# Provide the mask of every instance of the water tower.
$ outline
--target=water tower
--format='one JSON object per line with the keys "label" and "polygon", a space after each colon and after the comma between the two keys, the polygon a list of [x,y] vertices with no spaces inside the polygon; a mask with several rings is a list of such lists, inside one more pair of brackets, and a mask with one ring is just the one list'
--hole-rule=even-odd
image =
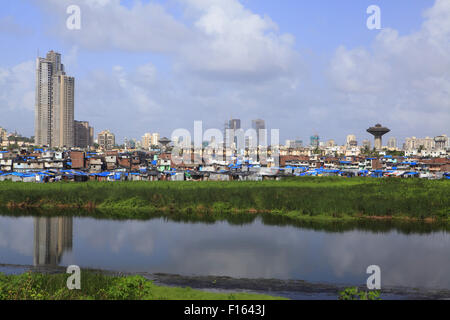
{"label": "water tower", "polygon": [[375,139],[374,146],[376,151],[377,150],[378,151],[382,149],[382,136],[391,131],[387,128],[382,126],[381,124],[377,124],[373,127],[369,127],[371,128],[367,129],[367,132],[373,135]]}
{"label": "water tower", "polygon": [[158,141],[162,146],[163,151],[165,152],[167,149],[167,145],[172,141],[166,137],[159,139],[159,141]]}

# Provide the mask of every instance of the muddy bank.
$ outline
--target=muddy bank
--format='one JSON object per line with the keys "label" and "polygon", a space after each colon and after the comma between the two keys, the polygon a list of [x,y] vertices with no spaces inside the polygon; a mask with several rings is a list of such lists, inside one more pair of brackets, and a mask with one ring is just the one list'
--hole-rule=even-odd
{"label": "muddy bank", "polygon": [[[226,292],[230,291],[247,292],[280,296],[295,299],[337,299],[339,292],[352,285],[321,283],[316,283],[299,280],[257,279],[234,278],[221,276],[185,276],[172,274],[137,272],[124,272],[108,270],[90,269],[82,269],[96,272],[100,272],[107,275],[117,276],[140,275],[150,280],[154,281],[155,284],[164,286],[185,287],[215,292]],[[381,290],[383,299],[402,299],[431,300],[450,299],[450,290],[442,289],[416,288],[396,287],[385,287]],[[65,273],[67,267],[38,267],[27,265],[20,265],[0,264],[0,272],[9,273],[20,273],[29,271],[47,274],[58,273]],[[362,291],[367,289],[363,286],[358,286]]]}

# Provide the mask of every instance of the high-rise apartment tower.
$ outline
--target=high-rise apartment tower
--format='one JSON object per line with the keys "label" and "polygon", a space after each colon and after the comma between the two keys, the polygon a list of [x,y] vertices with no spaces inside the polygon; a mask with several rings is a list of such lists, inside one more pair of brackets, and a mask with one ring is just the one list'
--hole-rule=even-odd
{"label": "high-rise apartment tower", "polygon": [[52,147],[74,147],[74,99],[75,79],[66,75],[64,70],[64,66],[61,62],[61,54],[51,51],[44,58],[38,57],[36,61],[36,85],[35,108],[35,143],[38,145],[46,145]]}

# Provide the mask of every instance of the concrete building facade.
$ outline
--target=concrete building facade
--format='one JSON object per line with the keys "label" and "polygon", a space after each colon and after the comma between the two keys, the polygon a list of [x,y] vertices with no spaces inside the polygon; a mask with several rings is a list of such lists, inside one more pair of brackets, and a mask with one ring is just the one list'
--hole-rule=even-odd
{"label": "concrete building facade", "polygon": [[36,83],[35,106],[35,143],[38,145],[45,145],[53,147],[74,147],[74,98],[75,82],[74,78],[66,75],[64,70],[64,66],[61,62],[61,54],[53,51],[49,51],[45,58],[38,57],[36,61]]}
{"label": "concrete building facade", "polygon": [[99,147],[105,150],[112,150],[115,145],[115,135],[108,130],[104,130],[98,134],[98,141]]}
{"label": "concrete building facade", "polygon": [[79,121],[75,120],[74,123],[74,143],[75,147],[83,148],[87,148],[89,146],[93,146],[94,142],[94,128],[89,126],[89,122],[85,121]]}
{"label": "concrete building facade", "polygon": [[265,120],[259,119],[255,119],[257,120],[252,120],[252,129],[256,130],[257,142],[257,146],[266,145],[267,141],[264,140],[266,140],[265,137],[266,136],[263,130],[267,129],[266,128]]}
{"label": "concrete building facade", "polygon": [[158,146],[159,145],[160,135],[159,133],[153,133],[151,137],[151,145],[156,146]]}
{"label": "concrete building facade", "polygon": [[54,94],[52,116],[53,120],[52,129],[52,138],[51,145],[54,147],[74,147],[74,86],[75,78],[60,74],[53,78],[53,96]]}
{"label": "concrete building facade", "polygon": [[152,143],[152,134],[150,133],[145,133],[143,137],[142,138],[142,145],[143,149],[147,150],[151,147]]}
{"label": "concrete building facade", "polygon": [[7,133],[6,129],[5,129],[1,127],[0,128],[0,142],[6,141],[8,140]]}

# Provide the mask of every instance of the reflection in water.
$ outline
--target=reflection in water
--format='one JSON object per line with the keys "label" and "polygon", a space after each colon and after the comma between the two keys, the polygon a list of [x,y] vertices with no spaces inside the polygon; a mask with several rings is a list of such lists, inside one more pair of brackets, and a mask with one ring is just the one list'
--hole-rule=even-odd
{"label": "reflection in water", "polygon": [[103,220],[73,217],[10,217],[0,216],[0,264],[11,264],[28,265],[33,261],[35,266],[64,266],[75,264],[83,268],[95,268],[129,272],[162,273],[201,276],[224,276],[236,278],[298,280],[355,285],[363,284],[367,281],[366,267],[375,264],[382,268],[382,286],[403,286],[411,288],[439,288],[450,289],[450,279],[448,272],[450,265],[450,233],[447,226],[424,226],[417,229],[410,225],[376,224],[305,224],[293,226],[282,220],[273,221],[264,217],[254,219],[250,222],[243,222],[233,216],[233,222],[225,221],[213,223],[176,221],[165,218],[156,218],[149,220]]}
{"label": "reflection in water", "polygon": [[73,224],[73,217],[54,217],[50,218],[46,217],[34,217],[34,253],[33,264],[36,266],[57,266],[61,262],[61,258],[64,252],[72,250]]}

